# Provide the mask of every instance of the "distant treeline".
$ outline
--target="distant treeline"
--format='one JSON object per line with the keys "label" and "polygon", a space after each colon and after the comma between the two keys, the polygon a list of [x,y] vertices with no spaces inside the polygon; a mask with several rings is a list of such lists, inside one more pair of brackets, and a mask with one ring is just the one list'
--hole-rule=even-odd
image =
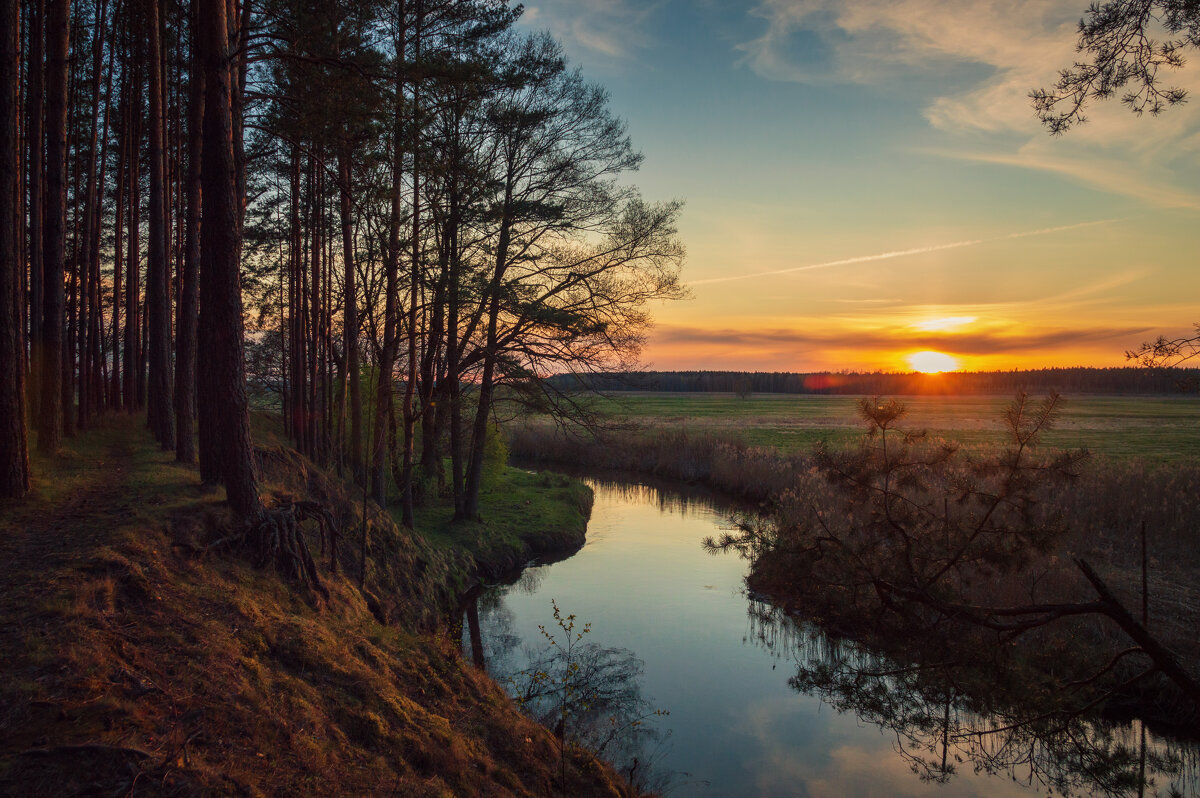
{"label": "distant treeline", "polygon": [[1152,370],[1134,367],[1072,368],[978,372],[955,372],[935,374],[878,372],[866,373],[811,373],[711,371],[639,372],[581,376],[559,375],[550,379],[560,388],[588,388],[604,392],[623,391],[703,392],[813,394],[818,395],[908,395],[931,394],[962,395],[1012,394],[1019,390],[1034,394],[1050,392],[1142,395],[1147,394],[1176,394],[1194,390],[1200,383],[1200,369],[1174,369]]}

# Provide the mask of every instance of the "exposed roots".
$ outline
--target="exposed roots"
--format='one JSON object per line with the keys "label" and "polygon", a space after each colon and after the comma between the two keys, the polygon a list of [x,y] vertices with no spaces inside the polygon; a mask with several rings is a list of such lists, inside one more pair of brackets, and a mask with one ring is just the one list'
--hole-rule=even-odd
{"label": "exposed roots", "polygon": [[330,513],[319,503],[311,501],[294,501],[265,510],[256,517],[248,521],[239,532],[210,544],[206,550],[229,546],[235,546],[248,552],[254,565],[260,568],[272,567],[286,579],[306,584],[326,598],[329,594],[320,577],[316,563],[305,538],[303,524],[315,520],[319,532],[322,558],[328,553],[330,571],[336,575],[338,568],[338,533]]}

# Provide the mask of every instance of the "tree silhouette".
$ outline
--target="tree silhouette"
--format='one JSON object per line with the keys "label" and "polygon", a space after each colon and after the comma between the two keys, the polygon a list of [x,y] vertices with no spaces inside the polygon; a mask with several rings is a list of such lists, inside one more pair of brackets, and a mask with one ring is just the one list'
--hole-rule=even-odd
{"label": "tree silhouette", "polygon": [[[1200,10],[1195,3],[1176,0],[1107,0],[1091,5],[1079,25],[1079,37],[1076,49],[1085,57],[1062,71],[1054,88],[1033,90],[1030,95],[1039,118],[1052,134],[1060,134],[1085,121],[1084,111],[1091,100],[1107,100],[1120,93],[1122,103],[1137,115],[1147,112],[1156,115],[1186,99],[1186,91],[1176,87],[1163,87],[1161,72],[1180,69],[1185,63],[1185,50],[1200,46]],[[1156,38],[1155,30],[1163,31],[1166,37]]]}

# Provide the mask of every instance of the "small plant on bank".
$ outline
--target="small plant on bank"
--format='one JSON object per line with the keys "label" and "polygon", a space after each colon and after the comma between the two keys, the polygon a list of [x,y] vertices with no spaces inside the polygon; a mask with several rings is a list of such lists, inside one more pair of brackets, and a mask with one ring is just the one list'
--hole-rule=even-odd
{"label": "small plant on bank", "polygon": [[654,708],[641,694],[639,682],[643,672],[643,662],[627,649],[601,646],[584,640],[591,632],[591,623],[580,624],[575,614],[564,614],[553,599],[551,605],[557,631],[540,624],[539,631],[546,643],[542,650],[531,656],[529,666],[508,679],[511,691],[521,708],[555,733],[559,748],[560,789],[565,790],[565,771],[568,745],[577,745],[596,757],[608,760],[621,771],[628,773],[632,785],[650,788],[663,779],[653,769],[654,751],[647,754],[648,743],[661,739],[662,734],[649,723],[652,718],[668,716],[668,711]]}

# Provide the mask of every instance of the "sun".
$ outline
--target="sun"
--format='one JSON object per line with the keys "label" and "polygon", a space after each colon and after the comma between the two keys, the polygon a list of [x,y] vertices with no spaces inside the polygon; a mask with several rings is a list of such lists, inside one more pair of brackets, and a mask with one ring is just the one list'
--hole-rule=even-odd
{"label": "sun", "polygon": [[915,371],[926,373],[935,373],[958,370],[959,366],[958,361],[953,357],[947,354],[935,351],[926,350],[909,354],[905,357],[911,368]]}

